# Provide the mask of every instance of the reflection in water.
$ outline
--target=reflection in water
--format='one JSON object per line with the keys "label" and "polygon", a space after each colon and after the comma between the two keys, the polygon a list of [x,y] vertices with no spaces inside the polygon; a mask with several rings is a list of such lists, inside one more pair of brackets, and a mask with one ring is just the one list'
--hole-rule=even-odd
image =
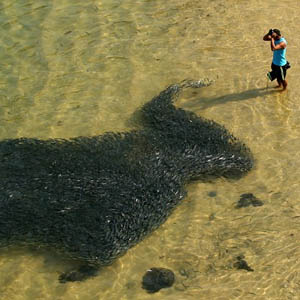
{"label": "reflection in water", "polygon": [[[186,78],[219,78],[216,83],[195,96],[191,95],[180,101],[183,107],[224,125],[251,148],[256,162],[254,170],[237,182],[228,182],[221,179],[215,182],[196,183],[188,188],[189,196],[163,226],[114,264],[105,269],[98,277],[83,284],[58,285],[57,270],[62,271],[69,265],[56,258],[20,249],[2,250],[0,258],[0,298],[9,299],[133,299],[207,299],[297,299],[299,286],[300,251],[298,246],[300,227],[299,219],[300,131],[298,68],[297,59],[300,40],[297,34],[300,12],[298,2],[294,0],[278,1],[189,0],[151,1],[92,1],[19,1],[8,0],[0,5],[0,105],[0,140],[22,137],[46,139],[98,135],[108,131],[128,131],[127,121],[135,110],[171,83],[179,82]],[[270,51],[260,37],[275,24],[283,31],[289,43],[288,56],[293,65],[288,75],[288,93],[279,93],[271,88],[263,89],[270,63]],[[175,272],[176,280],[172,288],[150,296],[141,288],[142,275],[151,267],[169,268]],[[240,194],[251,193],[264,202],[264,206],[234,209]],[[234,269],[237,257],[243,257],[255,272]]]}

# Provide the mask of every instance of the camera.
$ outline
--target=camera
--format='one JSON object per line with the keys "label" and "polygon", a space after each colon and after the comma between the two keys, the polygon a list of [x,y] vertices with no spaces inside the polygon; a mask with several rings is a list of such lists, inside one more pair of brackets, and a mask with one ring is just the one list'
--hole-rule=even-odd
{"label": "camera", "polygon": [[268,35],[272,35],[273,31],[273,29],[269,29]]}

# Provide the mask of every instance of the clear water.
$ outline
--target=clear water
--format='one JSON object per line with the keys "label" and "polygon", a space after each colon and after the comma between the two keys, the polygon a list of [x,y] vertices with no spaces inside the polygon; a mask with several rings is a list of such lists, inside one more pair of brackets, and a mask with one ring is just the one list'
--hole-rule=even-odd
{"label": "clear water", "polygon": [[[167,1],[149,0],[131,1],[105,0],[99,1],[41,0],[7,1],[0,3],[0,139],[21,137],[64,138],[102,134],[107,131],[122,131],[131,129],[128,120],[134,111],[168,85],[189,78],[197,79],[207,77],[216,80],[215,84],[195,94],[185,93],[177,105],[223,124],[250,147],[256,159],[255,168],[242,180],[231,182],[224,180],[207,183],[198,182],[188,186],[189,195],[168,220],[155,232],[111,266],[104,269],[99,276],[82,283],[58,284],[57,275],[72,264],[53,254],[36,249],[28,250],[12,248],[0,251],[0,299],[85,299],[89,300],[124,299],[225,299],[299,299],[300,273],[300,199],[300,131],[298,62],[300,9],[297,1],[227,0],[171,0]],[[288,72],[289,91],[282,93],[276,92],[273,83],[267,83],[266,74],[270,67],[271,55],[269,44],[262,41],[263,34],[271,27],[280,28],[289,43],[287,55],[292,67]],[[177,278],[173,287],[149,296],[141,287],[141,279],[146,270],[152,267],[172,268]],[[241,193],[253,193],[264,202],[264,206],[234,209]],[[233,264],[237,256],[242,254],[255,272],[234,269]],[[216,197],[208,196],[211,191],[216,192]]]}

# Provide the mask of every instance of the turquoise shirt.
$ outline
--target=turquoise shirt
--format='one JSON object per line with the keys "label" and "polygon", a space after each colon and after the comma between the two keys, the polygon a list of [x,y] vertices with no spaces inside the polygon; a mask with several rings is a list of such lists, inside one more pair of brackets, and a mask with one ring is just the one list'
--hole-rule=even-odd
{"label": "turquoise shirt", "polygon": [[[287,61],[285,57],[286,53],[286,48],[282,49],[276,50],[273,51],[273,64],[277,65],[278,66],[284,66],[287,62]],[[283,37],[278,40],[275,40],[275,46],[282,42],[284,42],[287,46],[287,42],[286,41]]]}

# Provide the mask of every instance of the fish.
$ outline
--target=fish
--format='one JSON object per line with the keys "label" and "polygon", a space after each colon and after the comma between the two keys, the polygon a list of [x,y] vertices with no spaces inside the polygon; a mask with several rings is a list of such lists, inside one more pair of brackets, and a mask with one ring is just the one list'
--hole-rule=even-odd
{"label": "fish", "polygon": [[136,114],[139,125],[134,129],[123,132],[108,132],[98,136],[77,137],[69,139],[53,139],[43,140],[25,137],[0,141],[0,247],[20,245],[50,249],[73,259],[78,263],[73,270],[64,272],[58,278],[61,283],[72,281],[82,281],[97,275],[103,267],[111,264],[161,225],[187,195],[187,185],[194,180],[204,180],[208,178],[240,178],[252,169],[254,160],[250,150],[244,143],[232,135],[224,126],[174,105],[181,92],[186,89],[196,89],[208,86],[213,82],[208,79],[194,80],[186,80],[169,86],[140,108]]}

